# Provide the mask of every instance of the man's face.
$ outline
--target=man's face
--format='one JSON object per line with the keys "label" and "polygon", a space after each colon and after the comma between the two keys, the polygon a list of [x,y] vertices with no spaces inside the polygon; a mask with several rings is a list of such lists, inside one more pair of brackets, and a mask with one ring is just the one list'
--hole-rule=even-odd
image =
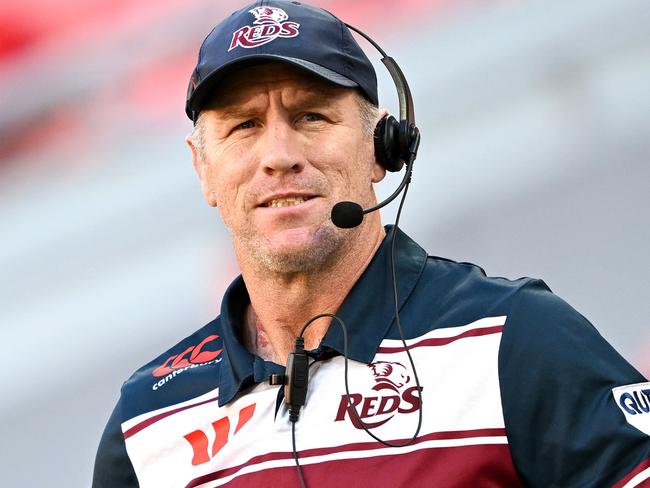
{"label": "man's face", "polygon": [[376,202],[372,183],[382,179],[385,171],[375,161],[372,137],[362,126],[357,95],[354,90],[337,87],[284,64],[265,64],[243,69],[230,76],[218,89],[218,99],[202,114],[204,127],[204,150],[202,155],[193,147],[194,162],[208,203],[219,207],[223,220],[232,232],[238,256],[279,272],[303,272],[323,265],[354,239],[356,230],[340,230],[331,223],[330,212],[335,203],[344,200],[356,201],[365,207]]}

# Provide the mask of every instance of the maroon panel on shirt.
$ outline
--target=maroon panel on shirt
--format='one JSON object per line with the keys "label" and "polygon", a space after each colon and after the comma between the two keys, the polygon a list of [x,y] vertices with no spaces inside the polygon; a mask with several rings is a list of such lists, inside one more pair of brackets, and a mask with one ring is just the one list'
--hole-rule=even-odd
{"label": "maroon panel on shirt", "polygon": [[143,421],[137,424],[124,432],[124,438],[127,439],[132,436],[144,429],[157,422],[163,419],[175,414],[186,410],[192,408],[208,403],[217,401],[218,397],[188,405],[158,414]]}
{"label": "maroon panel on shirt", "polygon": [[[240,465],[222,469],[196,478],[189,483],[185,488],[193,488],[211,481],[219,480],[232,475],[249,466],[253,466],[268,461],[293,459],[293,452],[283,451],[278,452],[271,452],[261,455],[255,456],[246,462]],[[416,445],[431,440],[441,440],[464,439],[480,437],[492,437],[505,436],[505,428],[490,428],[459,431],[447,431],[435,432],[420,436],[408,445]],[[308,449],[299,451],[300,458],[304,460],[309,457],[366,450],[381,450],[387,447],[379,442],[373,440],[364,442]],[[406,445],[407,439],[390,439],[391,442],[401,445]]]}
{"label": "maroon panel on shirt", "polygon": [[[443,346],[461,339],[501,333],[503,330],[503,325],[499,325],[495,326],[479,328],[475,329],[471,329],[457,335],[456,336],[424,339],[408,346],[409,350],[419,347],[424,347]],[[396,353],[405,351],[404,346],[398,346],[396,347],[380,347],[377,349],[377,353]]]}
{"label": "maroon panel on shirt", "polygon": [[[462,487],[495,488],[523,486],[518,479],[513,466],[508,446],[503,444],[488,444],[467,446],[428,448],[408,453],[353,459],[336,460],[315,464],[302,466],[307,486],[331,486],[338,483],[359,487],[386,488],[432,486],[443,486],[447,488]],[[296,466],[264,469],[255,473],[243,474],[231,480],[228,486],[240,488],[257,488],[261,486],[300,486]],[[209,480],[202,476],[187,486],[196,486]]]}

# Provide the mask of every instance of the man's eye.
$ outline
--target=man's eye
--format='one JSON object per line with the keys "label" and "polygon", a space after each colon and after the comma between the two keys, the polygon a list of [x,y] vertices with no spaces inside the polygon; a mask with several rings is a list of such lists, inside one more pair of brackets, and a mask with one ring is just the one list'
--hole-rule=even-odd
{"label": "man's eye", "polygon": [[255,127],[255,125],[256,125],[254,120],[248,120],[239,124],[235,127],[235,130],[246,129],[250,129]]}
{"label": "man's eye", "polygon": [[303,115],[304,120],[311,122],[323,120],[323,118],[320,114],[311,112],[312,113],[307,113]]}

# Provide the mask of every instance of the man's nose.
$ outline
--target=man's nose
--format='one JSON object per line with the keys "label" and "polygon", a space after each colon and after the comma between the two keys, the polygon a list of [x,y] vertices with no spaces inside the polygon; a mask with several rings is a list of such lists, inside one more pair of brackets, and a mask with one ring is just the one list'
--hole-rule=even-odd
{"label": "man's nose", "polygon": [[289,121],[278,118],[268,121],[264,136],[262,141],[260,165],[262,170],[269,175],[281,174],[291,172],[297,173],[303,170],[304,166],[304,156],[301,149],[300,135],[290,123]]}

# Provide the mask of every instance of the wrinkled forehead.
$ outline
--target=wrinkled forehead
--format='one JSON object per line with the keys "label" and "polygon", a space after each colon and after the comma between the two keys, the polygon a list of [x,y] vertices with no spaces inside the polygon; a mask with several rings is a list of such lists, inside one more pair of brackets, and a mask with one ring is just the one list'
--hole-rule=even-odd
{"label": "wrinkled forehead", "polygon": [[334,100],[346,97],[346,95],[356,93],[355,89],[341,87],[308,72],[284,63],[276,62],[268,62],[247,66],[243,66],[234,70],[220,82],[213,89],[206,104],[205,109],[214,109],[244,103],[272,90],[281,89],[294,96],[300,96],[311,97],[315,95],[325,100]]}

